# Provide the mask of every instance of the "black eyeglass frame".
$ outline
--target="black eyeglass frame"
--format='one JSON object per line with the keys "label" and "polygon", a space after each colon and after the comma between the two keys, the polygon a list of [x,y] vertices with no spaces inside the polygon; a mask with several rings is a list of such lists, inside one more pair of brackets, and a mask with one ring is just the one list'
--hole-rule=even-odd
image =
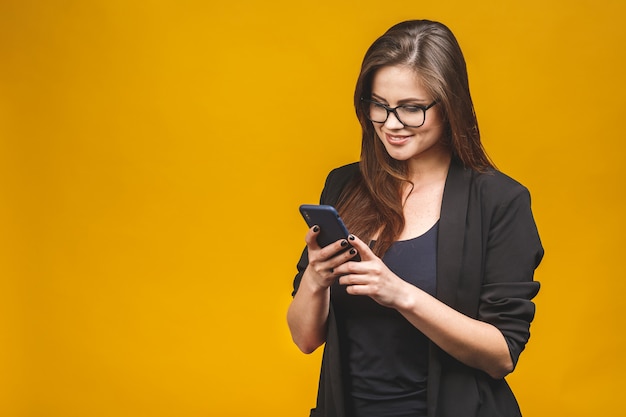
{"label": "black eyeglass frame", "polygon": [[[400,105],[393,108],[380,102],[368,99],[361,97],[361,101],[364,102],[378,105],[385,109],[387,113],[384,121],[375,121],[371,119],[368,112],[366,108],[364,112],[366,118],[372,122],[377,123],[384,124],[387,120],[390,113],[393,113],[397,120],[405,127],[416,128],[421,127],[425,123],[426,117],[426,111],[436,105],[439,101],[435,100],[430,104],[425,106],[414,104],[407,105],[409,104]],[[419,125],[409,125],[403,122],[400,118],[397,112],[397,109],[403,107],[412,107],[421,109],[423,112],[423,122]]]}

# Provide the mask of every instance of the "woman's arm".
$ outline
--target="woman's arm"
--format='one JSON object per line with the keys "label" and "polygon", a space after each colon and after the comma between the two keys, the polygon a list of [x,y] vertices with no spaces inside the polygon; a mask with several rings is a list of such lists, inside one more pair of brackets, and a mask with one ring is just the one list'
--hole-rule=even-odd
{"label": "woman's arm", "polygon": [[328,315],[330,300],[330,291],[329,287],[322,287],[316,284],[312,278],[308,267],[302,278],[299,288],[294,297],[289,307],[287,315],[287,319],[292,338],[294,342],[303,353],[310,354],[326,341],[326,324]]}
{"label": "woman's arm", "polygon": [[455,310],[428,294],[409,284],[413,288],[408,288],[397,301],[396,308],[403,316],[442,349],[452,356],[467,365],[482,370],[495,379],[502,378],[512,371],[514,367],[506,340],[501,332],[493,325],[467,316]]}
{"label": "woman's arm", "polygon": [[494,325],[471,318],[457,311],[397,276],[387,268],[380,258],[376,257],[365,243],[357,238],[351,242],[361,256],[361,262],[349,262],[337,267],[335,273],[342,275],[338,283],[347,286],[347,293],[354,295],[367,295],[383,306],[396,309],[410,322],[443,350],[465,364],[484,371],[494,378],[501,378],[513,370],[513,364],[506,341],[502,333]]}
{"label": "woman's arm", "polygon": [[309,230],[305,238],[309,261],[287,313],[287,319],[292,338],[301,351],[308,354],[314,351],[326,341],[327,324],[330,302],[330,287],[338,276],[334,271],[337,267],[353,258],[356,253],[353,249],[337,254],[349,245],[345,238],[323,248],[319,247],[316,240],[319,229],[315,226]]}

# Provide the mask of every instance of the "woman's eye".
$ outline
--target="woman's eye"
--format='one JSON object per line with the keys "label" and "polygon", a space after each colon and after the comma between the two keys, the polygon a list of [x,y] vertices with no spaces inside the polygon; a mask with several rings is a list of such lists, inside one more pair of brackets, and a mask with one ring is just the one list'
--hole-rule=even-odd
{"label": "woman's eye", "polygon": [[417,106],[402,106],[401,108],[404,112],[409,113],[414,113],[422,111],[422,108]]}

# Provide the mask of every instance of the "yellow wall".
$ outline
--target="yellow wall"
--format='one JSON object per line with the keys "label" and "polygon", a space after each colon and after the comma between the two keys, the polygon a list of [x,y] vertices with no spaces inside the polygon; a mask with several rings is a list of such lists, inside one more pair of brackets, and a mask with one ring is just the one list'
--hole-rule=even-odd
{"label": "yellow wall", "polygon": [[486,145],[499,167],[531,188],[535,213],[547,254],[536,276],[543,284],[533,336],[516,372],[510,378],[527,417],[623,415],[624,275],[624,139],[626,52],[626,3],[620,0],[436,1],[361,1],[343,5],[336,1],[147,1],[105,0],[63,1],[3,0],[0,11],[0,415],[19,417],[304,416],[314,400],[320,355],[304,356],[292,345],[284,320],[292,279],[306,229],[296,210],[299,203],[316,202],[327,170],[358,158],[359,134],[351,105],[353,86],[365,48],[391,24],[410,18],[432,18],[447,23],[457,35],[467,57],[474,98]]}

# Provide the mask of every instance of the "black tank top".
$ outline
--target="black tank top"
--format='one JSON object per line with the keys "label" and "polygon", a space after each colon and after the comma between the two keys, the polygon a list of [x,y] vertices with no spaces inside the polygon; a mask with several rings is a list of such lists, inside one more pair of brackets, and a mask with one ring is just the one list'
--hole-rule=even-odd
{"label": "black tank top", "polygon": [[[343,287],[337,284],[332,287],[332,301],[336,314],[339,331],[348,415],[352,417],[411,417],[426,416],[426,387],[428,368],[428,339],[397,311],[380,305],[367,296],[349,296]],[[397,276],[434,296],[436,285],[436,252],[438,223],[418,238],[395,242],[383,257],[384,262]]]}

